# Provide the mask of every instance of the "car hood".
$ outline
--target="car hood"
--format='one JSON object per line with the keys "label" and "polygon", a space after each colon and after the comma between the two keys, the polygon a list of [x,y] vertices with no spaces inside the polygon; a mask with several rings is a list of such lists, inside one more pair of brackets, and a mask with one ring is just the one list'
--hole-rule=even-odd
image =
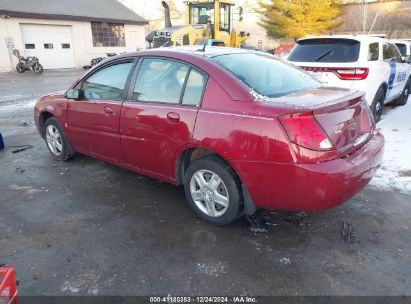
{"label": "car hood", "polygon": [[39,100],[47,100],[47,99],[64,97],[64,95],[66,91],[67,90],[62,90],[60,91],[59,91],[47,94],[42,96]]}

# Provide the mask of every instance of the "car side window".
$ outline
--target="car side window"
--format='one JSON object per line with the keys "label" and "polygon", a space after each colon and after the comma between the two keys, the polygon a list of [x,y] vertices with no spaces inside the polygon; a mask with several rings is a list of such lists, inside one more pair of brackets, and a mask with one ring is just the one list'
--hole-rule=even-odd
{"label": "car side window", "polygon": [[383,61],[386,62],[391,61],[391,59],[395,56],[392,53],[390,46],[388,44],[384,44],[383,47]]}
{"label": "car side window", "polygon": [[395,62],[400,63],[402,62],[402,58],[400,53],[397,48],[394,44],[390,44],[390,48],[394,58],[395,58]]}
{"label": "car side window", "polygon": [[191,105],[198,106],[201,102],[202,97],[204,88],[206,82],[206,78],[205,74],[194,68],[191,68],[190,73],[188,77],[184,93],[182,103],[184,105]]}
{"label": "car side window", "polygon": [[395,43],[395,45],[396,45],[398,49],[401,54],[401,56],[406,56],[407,52],[407,48],[406,44],[400,43]]}
{"label": "car side window", "polygon": [[378,61],[379,57],[379,44],[378,42],[374,42],[369,44],[368,55],[368,61]]}
{"label": "car side window", "polygon": [[157,102],[175,104],[179,104],[185,80],[189,71],[189,66],[179,62],[170,60],[153,58],[148,58],[143,60],[138,75],[133,94],[133,100],[149,102]]}
{"label": "car side window", "polygon": [[123,62],[102,69],[93,74],[83,82],[82,88],[84,96],[84,98],[91,100],[122,100],[124,91],[125,85],[133,64],[132,62]]}

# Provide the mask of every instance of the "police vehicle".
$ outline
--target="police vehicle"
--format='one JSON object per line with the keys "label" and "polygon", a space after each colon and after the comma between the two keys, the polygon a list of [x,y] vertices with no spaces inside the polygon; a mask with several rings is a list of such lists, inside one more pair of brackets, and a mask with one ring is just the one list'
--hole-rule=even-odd
{"label": "police vehicle", "polygon": [[292,63],[301,67],[321,81],[325,86],[340,87],[364,91],[366,100],[372,111],[376,122],[380,120],[384,104],[391,102],[396,105],[406,105],[410,89],[410,83],[411,65],[406,62],[411,62],[411,56],[403,60],[396,44],[384,38],[376,36],[336,35],[334,36],[322,36],[300,39],[289,54],[287,60]]}

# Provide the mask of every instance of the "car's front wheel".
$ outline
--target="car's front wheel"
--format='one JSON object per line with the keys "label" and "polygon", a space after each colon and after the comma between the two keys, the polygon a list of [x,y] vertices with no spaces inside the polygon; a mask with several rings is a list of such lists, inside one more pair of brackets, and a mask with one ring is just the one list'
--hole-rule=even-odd
{"label": "car's front wheel", "polygon": [[62,129],[57,121],[54,117],[49,117],[46,121],[44,125],[44,129],[45,139],[47,146],[50,152],[56,160],[63,161],[67,160],[73,156],[74,152],[68,142]]}
{"label": "car's front wheel", "polygon": [[243,205],[242,203],[241,184],[233,169],[226,163],[222,160],[216,157],[206,157],[192,162],[186,171],[184,184],[185,194],[190,206],[197,215],[209,222],[218,225],[226,225],[231,223],[237,219],[241,213]]}

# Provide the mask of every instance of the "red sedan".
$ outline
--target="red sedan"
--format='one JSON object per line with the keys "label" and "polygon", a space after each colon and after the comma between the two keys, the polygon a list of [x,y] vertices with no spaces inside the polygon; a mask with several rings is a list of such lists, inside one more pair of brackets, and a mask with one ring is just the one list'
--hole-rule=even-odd
{"label": "red sedan", "polygon": [[42,97],[35,106],[35,122],[51,153],[57,160],[67,160],[77,152],[177,185],[183,185],[188,202],[195,213],[207,221],[221,225],[231,223],[244,213],[249,215],[259,208],[303,211],[317,211],[332,208],[352,197],[368,183],[381,163],[384,143],[383,137],[376,129],[372,116],[361,92],[325,87],[303,71],[266,54],[237,49],[209,47],[205,50],[194,48],[160,49],[120,55],[103,62],[88,72],[64,94],[54,94]]}

